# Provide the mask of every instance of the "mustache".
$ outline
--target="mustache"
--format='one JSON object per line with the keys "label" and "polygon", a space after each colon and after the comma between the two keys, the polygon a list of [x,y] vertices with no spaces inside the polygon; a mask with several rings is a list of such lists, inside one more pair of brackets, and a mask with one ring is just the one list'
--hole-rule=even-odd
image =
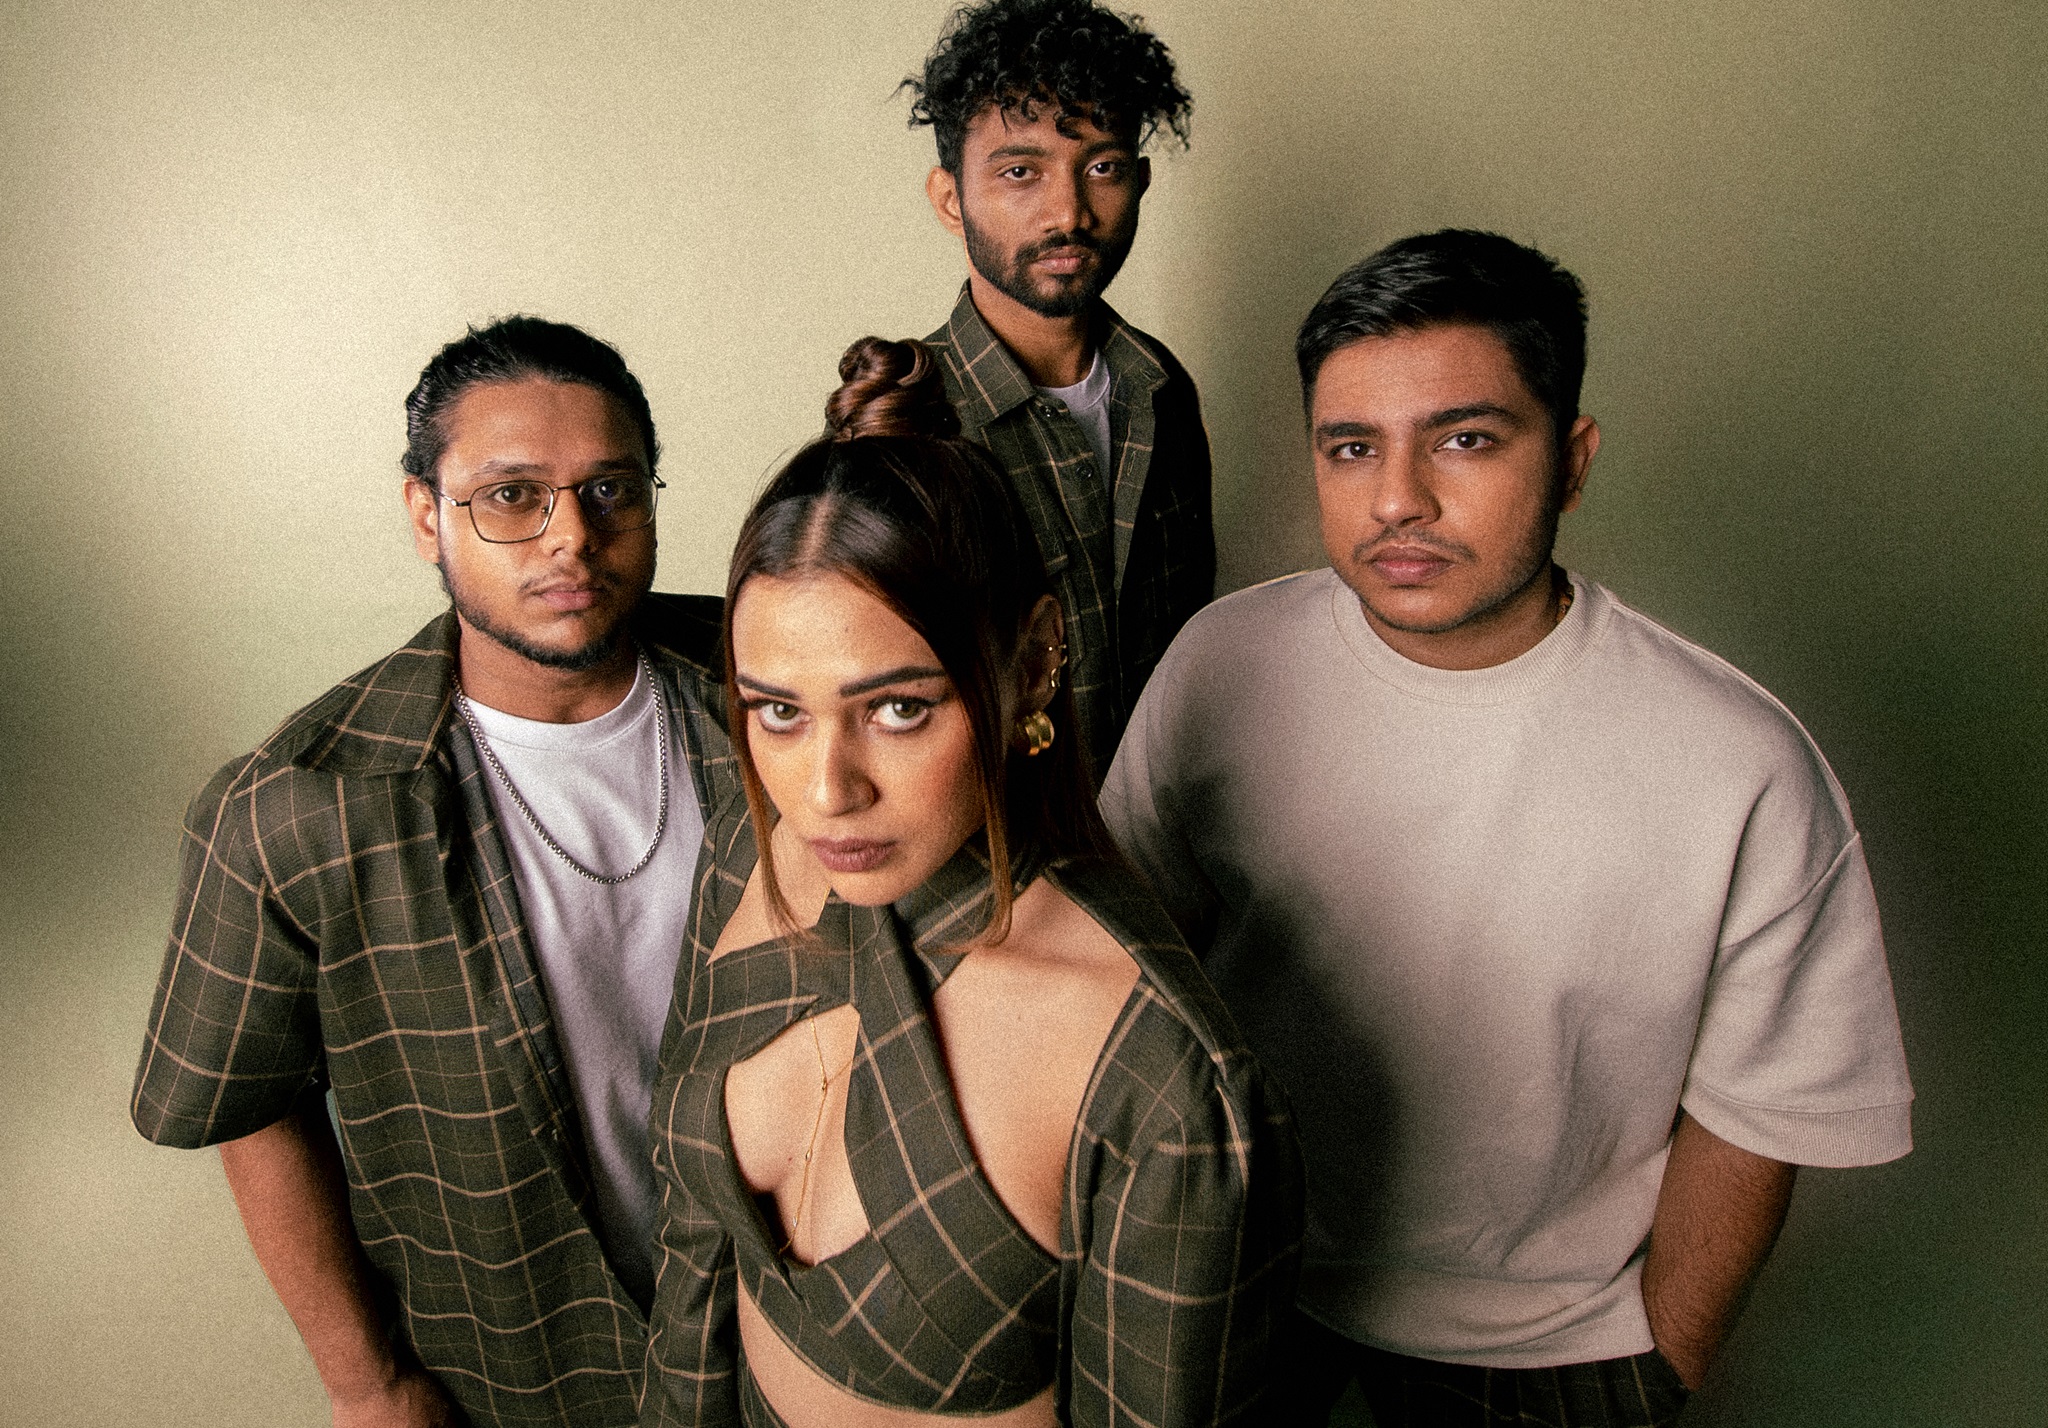
{"label": "mustache", "polygon": [[1055,234],[1026,246],[1018,251],[1015,261],[1021,266],[1037,260],[1056,250],[1064,248],[1078,248],[1101,254],[1103,247],[1101,240],[1085,233],[1076,232],[1063,234]]}
{"label": "mustache", "polygon": [[619,588],[623,582],[615,572],[587,567],[571,566],[553,569],[531,577],[521,583],[520,593],[528,594],[563,585],[611,590]]}
{"label": "mustache", "polygon": [[1384,527],[1377,534],[1359,541],[1353,548],[1352,557],[1355,562],[1366,563],[1382,548],[1395,545],[1420,547],[1436,551],[1455,558],[1472,559],[1475,554],[1471,548],[1434,533],[1425,531],[1401,531]]}

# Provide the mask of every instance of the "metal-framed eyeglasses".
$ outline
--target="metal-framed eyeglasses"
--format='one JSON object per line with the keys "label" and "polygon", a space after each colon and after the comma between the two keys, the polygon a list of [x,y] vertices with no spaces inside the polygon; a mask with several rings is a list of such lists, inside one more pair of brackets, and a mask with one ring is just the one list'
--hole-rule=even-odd
{"label": "metal-framed eyeglasses", "polygon": [[619,534],[646,528],[654,522],[659,491],[666,486],[657,476],[634,473],[597,475],[569,485],[557,486],[529,478],[492,483],[475,489],[467,500],[457,500],[436,489],[436,495],[449,505],[466,508],[477,536],[488,543],[517,543],[538,538],[546,531],[560,492],[574,492],[585,521],[593,530],[607,534]]}

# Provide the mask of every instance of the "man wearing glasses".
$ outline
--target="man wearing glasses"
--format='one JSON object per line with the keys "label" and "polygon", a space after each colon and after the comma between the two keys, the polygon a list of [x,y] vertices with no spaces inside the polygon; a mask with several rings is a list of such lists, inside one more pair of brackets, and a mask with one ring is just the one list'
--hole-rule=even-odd
{"label": "man wearing glasses", "polygon": [[401,648],[290,717],[252,754],[228,764],[191,805],[185,826],[183,886],[131,1105],[136,1126],[153,1142],[188,1147],[216,1144],[256,1254],[310,1349],[340,1425],[604,1425],[633,1423],[645,1340],[656,1197],[645,1134],[655,1056],[685,930],[705,808],[736,786],[717,696],[717,600],[652,595],[657,444],[646,397],[615,349],[571,327],[518,316],[472,332],[438,353],[407,400],[406,501],[419,554],[438,568],[453,607]]}

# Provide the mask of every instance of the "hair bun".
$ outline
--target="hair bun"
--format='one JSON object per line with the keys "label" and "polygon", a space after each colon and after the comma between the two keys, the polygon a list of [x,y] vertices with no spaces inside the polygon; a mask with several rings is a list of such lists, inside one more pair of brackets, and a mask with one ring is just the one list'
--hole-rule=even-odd
{"label": "hair bun", "polygon": [[868,335],[850,345],[837,367],[843,383],[827,400],[826,411],[830,439],[842,442],[871,436],[946,438],[958,436],[962,427],[945,390],[937,358],[929,346],[912,338],[895,342]]}

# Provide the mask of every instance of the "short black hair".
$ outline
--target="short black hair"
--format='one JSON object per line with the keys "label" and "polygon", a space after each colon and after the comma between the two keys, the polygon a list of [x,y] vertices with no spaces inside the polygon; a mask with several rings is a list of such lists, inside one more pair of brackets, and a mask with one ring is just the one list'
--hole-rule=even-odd
{"label": "short black hair", "polygon": [[1167,46],[1142,27],[1141,17],[1120,15],[1088,0],[985,0],[956,8],[921,73],[902,82],[914,94],[910,123],[933,126],[941,166],[958,175],[965,133],[974,118],[991,105],[1031,123],[1043,108],[1069,117],[1084,115],[1107,133],[1130,137],[1140,148],[1163,128],[1187,145],[1191,97],[1178,82]]}
{"label": "short black hair", "polygon": [[658,461],[659,447],[647,397],[617,349],[576,327],[527,315],[514,315],[479,328],[471,325],[465,336],[444,346],[426,366],[405,402],[408,444],[400,464],[407,476],[437,485],[437,466],[448,442],[444,417],[465,392],[477,385],[537,378],[591,387],[614,397],[626,411],[641,436],[650,474]]}
{"label": "short black hair", "polygon": [[1311,405],[1317,376],[1332,352],[1357,340],[1442,324],[1471,324],[1489,329],[1507,349],[1525,385],[1551,415],[1560,445],[1576,419],[1586,359],[1587,302],[1580,280],[1548,256],[1497,234],[1472,230],[1446,229],[1400,239],[1345,270],[1328,288],[1302,323],[1295,343],[1305,409]]}

